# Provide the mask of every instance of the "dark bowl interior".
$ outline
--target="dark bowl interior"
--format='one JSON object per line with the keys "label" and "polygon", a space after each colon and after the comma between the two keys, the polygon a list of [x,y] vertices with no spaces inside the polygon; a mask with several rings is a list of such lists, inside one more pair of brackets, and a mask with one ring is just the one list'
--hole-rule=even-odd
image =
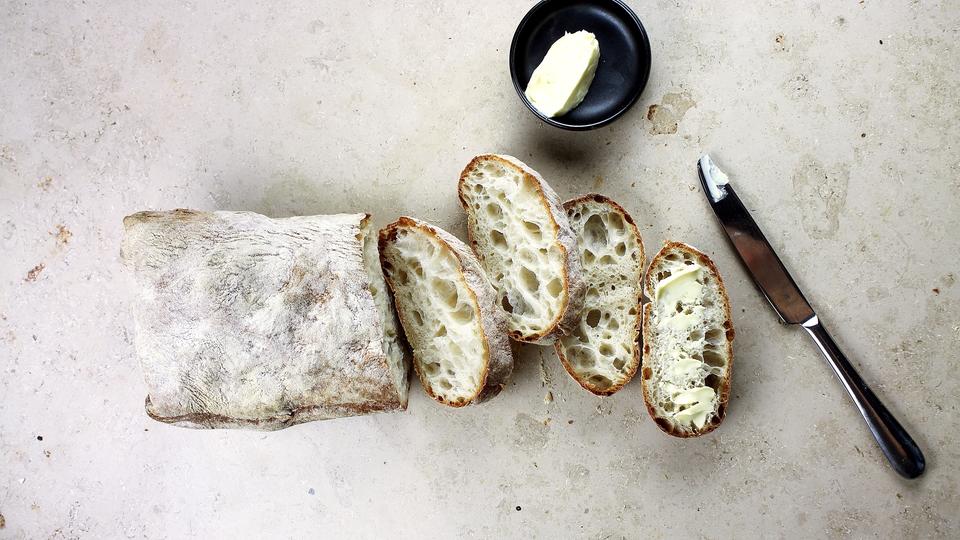
{"label": "dark bowl interior", "polygon": [[[520,97],[528,108],[545,122],[558,127],[575,130],[591,129],[608,124],[628,110],[639,97],[648,79],[651,60],[649,41],[644,28],[632,10],[617,0],[572,1],[568,0],[544,0],[533,7],[521,21],[515,33],[510,52],[510,66],[513,83]],[[524,91],[534,70],[543,59],[551,45],[566,32],[574,32],[584,29],[595,34],[600,46],[600,58],[595,77],[583,102],[577,107],[560,117],[548,118],[539,113],[525,97]]]}

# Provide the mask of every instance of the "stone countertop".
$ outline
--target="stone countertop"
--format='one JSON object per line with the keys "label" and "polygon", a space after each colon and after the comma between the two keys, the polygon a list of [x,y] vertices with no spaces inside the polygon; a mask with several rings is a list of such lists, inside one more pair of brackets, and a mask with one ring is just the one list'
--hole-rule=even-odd
{"label": "stone countertop", "polygon": [[[0,8],[0,460],[0,538],[373,537],[419,538],[568,537],[958,537],[960,533],[960,379],[957,375],[960,299],[960,84],[960,7],[954,2],[656,2],[630,2],[650,32],[654,62],[649,83],[636,107],[612,125],[589,133],[564,132],[542,124],[517,100],[506,65],[510,39],[529,2],[262,2],[256,7],[224,2],[4,2]],[[307,424],[276,433],[186,430],[152,422],[143,412],[145,388],[133,353],[130,282],[119,261],[121,218],[140,209],[190,208],[251,210],[275,216],[369,210],[382,225],[402,214],[416,215],[463,235],[465,221],[455,198],[456,176],[472,155],[489,151],[514,154],[539,170],[564,198],[595,190],[618,200],[636,218],[651,255],[667,238],[689,242],[712,255],[728,283],[737,335],[732,397],[726,422],[710,436],[684,441],[664,436],[646,414],[637,381],[609,399],[588,395],[563,371],[552,349],[522,346],[512,383],[501,396],[481,406],[452,411],[435,404],[415,385],[407,412]],[[929,471],[920,481],[903,481],[891,471],[831,372],[801,329],[781,326],[740,267],[701,195],[693,164],[707,150],[727,168],[740,194],[850,358],[926,451]]]}

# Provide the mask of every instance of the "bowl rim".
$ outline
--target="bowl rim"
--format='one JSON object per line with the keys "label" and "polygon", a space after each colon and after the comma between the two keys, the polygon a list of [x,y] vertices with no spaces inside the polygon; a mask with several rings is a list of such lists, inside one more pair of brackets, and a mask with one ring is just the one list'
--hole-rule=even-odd
{"label": "bowl rim", "polygon": [[638,89],[622,107],[607,117],[595,122],[587,124],[574,124],[562,122],[545,116],[534,107],[527,98],[524,91],[519,82],[516,63],[517,47],[521,30],[526,27],[537,13],[553,3],[568,0],[539,0],[525,15],[518,24],[513,36],[509,53],[509,65],[512,82],[518,95],[526,107],[530,111],[542,121],[553,126],[572,131],[584,131],[606,126],[621,116],[635,104],[645,88],[648,81],[651,68],[652,58],[650,42],[645,28],[636,13],[621,0],[593,0],[615,5],[624,11],[632,20],[639,32],[641,45],[643,49],[641,61],[645,64],[645,68],[639,78]]}

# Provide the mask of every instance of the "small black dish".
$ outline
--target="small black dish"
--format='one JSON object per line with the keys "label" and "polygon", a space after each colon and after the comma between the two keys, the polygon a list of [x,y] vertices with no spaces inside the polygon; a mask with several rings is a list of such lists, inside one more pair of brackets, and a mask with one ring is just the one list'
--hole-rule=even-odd
{"label": "small black dish", "polygon": [[[514,35],[510,52],[510,70],[514,86],[524,104],[545,123],[569,130],[588,130],[606,125],[625,113],[637,100],[645,86],[649,75],[651,60],[649,39],[641,22],[631,9],[618,0],[573,1],[569,0],[543,0],[534,6],[521,21]],[[524,91],[534,70],[543,59],[552,44],[567,32],[573,32],[584,30],[594,33],[600,45],[600,58],[595,77],[583,102],[577,107],[560,117],[547,119],[526,98]]]}

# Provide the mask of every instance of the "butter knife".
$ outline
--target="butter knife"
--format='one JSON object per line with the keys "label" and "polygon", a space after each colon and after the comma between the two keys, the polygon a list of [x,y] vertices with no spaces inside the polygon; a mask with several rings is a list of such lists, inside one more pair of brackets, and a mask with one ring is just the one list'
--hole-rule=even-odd
{"label": "butter knife", "polygon": [[925,458],[912,438],[863,380],[835,343],[735,192],[726,174],[722,172],[707,154],[698,161],[699,176],[706,196],[725,232],[754,282],[785,324],[798,324],[806,330],[830,365],[860,412],[882,451],[895,471],[906,478],[916,478],[925,471]]}

